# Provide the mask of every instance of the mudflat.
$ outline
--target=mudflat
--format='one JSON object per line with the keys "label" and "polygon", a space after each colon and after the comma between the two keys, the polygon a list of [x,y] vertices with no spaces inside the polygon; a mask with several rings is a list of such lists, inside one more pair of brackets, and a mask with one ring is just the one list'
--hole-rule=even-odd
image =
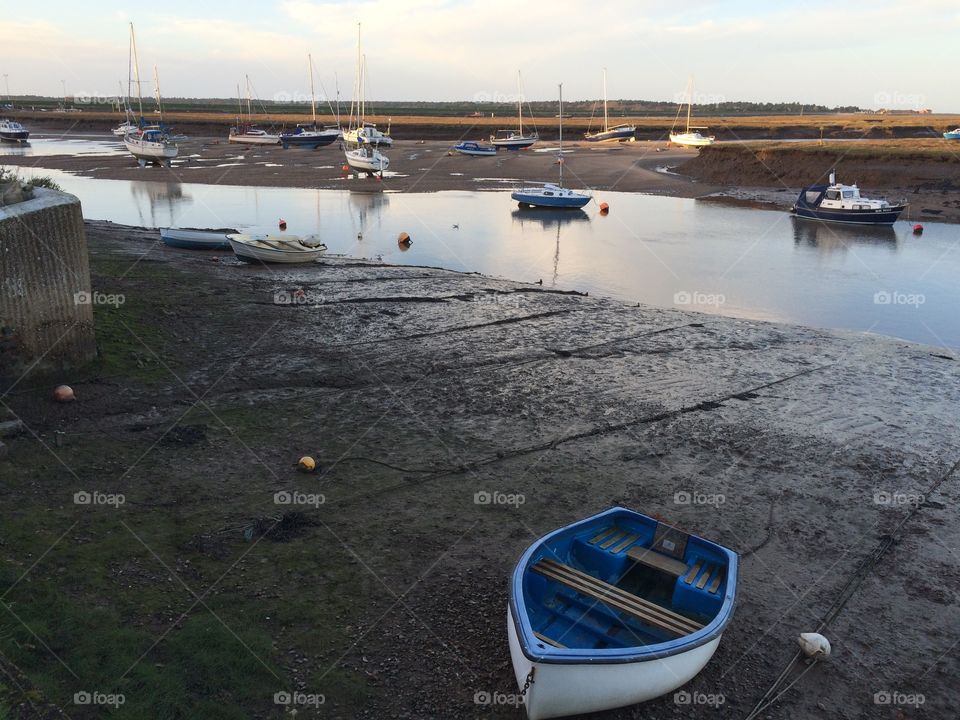
{"label": "mudflat", "polygon": [[[5,508],[0,567],[7,609],[3,665],[14,664],[38,684],[13,693],[28,715],[41,701],[65,706],[71,717],[93,717],[97,708],[70,703],[78,690],[124,693],[115,717],[274,717],[296,708],[302,718],[521,718],[506,637],[507,580],[518,556],[538,535],[613,505],[626,505],[727,545],[742,557],[737,609],[713,659],[681,694],[605,714],[604,718],[743,718],[759,703],[795,655],[797,634],[819,628],[833,643],[833,658],[810,667],[797,663],[785,676],[794,685],[760,715],[766,718],[954,717],[960,634],[958,594],[960,398],[957,359],[940,350],[860,333],[840,333],[620,303],[472,274],[335,257],[308,267],[245,266],[226,254],[170,250],[149,230],[88,222],[93,288],[125,302],[94,307],[101,360],[84,372],[3,386],[1,410],[27,425],[0,460],[0,500]],[[77,402],[53,404],[49,388],[61,381],[74,386]],[[319,472],[296,472],[301,455],[316,457]],[[76,503],[75,492],[103,500]]]}

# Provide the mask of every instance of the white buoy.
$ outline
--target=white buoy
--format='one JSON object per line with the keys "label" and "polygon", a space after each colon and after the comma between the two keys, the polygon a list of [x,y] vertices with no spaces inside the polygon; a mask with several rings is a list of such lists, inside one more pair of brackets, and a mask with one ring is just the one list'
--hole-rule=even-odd
{"label": "white buoy", "polygon": [[831,652],[831,645],[828,639],[824,636],[818,633],[801,633],[798,638],[798,643],[806,656],[816,659],[824,659],[830,656]]}

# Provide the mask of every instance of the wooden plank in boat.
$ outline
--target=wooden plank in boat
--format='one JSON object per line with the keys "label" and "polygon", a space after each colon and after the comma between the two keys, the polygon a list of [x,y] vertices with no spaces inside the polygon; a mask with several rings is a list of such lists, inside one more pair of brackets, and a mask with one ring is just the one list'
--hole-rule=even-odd
{"label": "wooden plank in boat", "polygon": [[699,589],[703,589],[712,573],[714,572],[715,568],[713,565],[708,565],[706,569],[697,583],[696,586]]}
{"label": "wooden plank in boat", "polygon": [[615,546],[610,549],[611,552],[615,554],[618,553],[627,547],[631,545],[639,539],[639,535],[633,534],[635,535],[630,535]]}
{"label": "wooden plank in boat", "polygon": [[683,562],[664,555],[651,549],[640,546],[631,547],[627,552],[627,557],[635,561],[663,571],[676,577],[680,577],[687,571],[687,567]]}
{"label": "wooden plank in boat", "polygon": [[718,566],[717,572],[713,580],[708,589],[711,594],[715,594],[718,590],[723,579],[724,575],[723,568]]}
{"label": "wooden plank in boat", "polygon": [[619,530],[610,536],[599,545],[600,548],[606,550],[626,536],[629,534],[625,531],[617,529]]}
{"label": "wooden plank in boat", "polygon": [[534,636],[538,639],[548,644],[558,648],[566,648],[566,646],[534,630]]}
{"label": "wooden plank in boat", "polygon": [[684,583],[691,584],[697,575],[703,563],[703,559],[698,559],[684,578]]}
{"label": "wooden plank in boat", "polygon": [[608,536],[611,532],[617,530],[616,526],[610,526],[601,531],[600,533],[590,540],[589,539],[589,544],[595,544],[604,538]]}
{"label": "wooden plank in boat", "polygon": [[628,613],[653,626],[679,636],[687,635],[702,629],[703,625],[661,606],[643,599],[617,587],[576,569],[552,560],[545,559],[532,566],[532,570],[568,586],[578,592],[602,601],[610,606]]}

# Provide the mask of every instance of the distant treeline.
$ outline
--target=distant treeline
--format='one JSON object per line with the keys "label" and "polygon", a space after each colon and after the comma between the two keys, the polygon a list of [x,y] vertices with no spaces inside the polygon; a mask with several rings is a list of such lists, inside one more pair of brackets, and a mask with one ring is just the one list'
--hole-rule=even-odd
{"label": "distant treeline", "polygon": [[[478,113],[485,116],[509,116],[516,113],[516,103],[515,99],[507,102],[477,101],[428,102],[424,101],[367,101],[368,112],[380,115],[458,117],[470,116]],[[719,102],[694,102],[694,111],[699,114],[731,116],[744,115],[791,115],[864,112],[856,106],[833,107],[796,103],[763,103],[743,101],[723,101]],[[612,117],[675,115],[679,109],[677,101],[611,100],[608,104],[608,114]],[[219,98],[203,99],[170,97],[162,99],[166,111],[220,112],[235,115],[238,111],[236,100]],[[300,98],[295,102],[283,98],[276,100],[253,100],[255,112],[302,114],[309,111],[310,103]],[[65,107],[103,111],[116,106],[116,98],[76,96],[67,98]],[[579,117],[602,116],[603,109],[601,101],[566,101],[564,105],[564,115]],[[13,98],[14,107],[56,109],[65,106],[62,98],[22,96]],[[525,109],[538,116],[554,116],[557,111],[556,100],[525,102]],[[326,115],[331,110],[326,99],[317,98],[317,111]],[[152,112],[156,103],[151,99],[144,99],[144,110]],[[349,101],[340,101],[340,112],[349,113]]]}

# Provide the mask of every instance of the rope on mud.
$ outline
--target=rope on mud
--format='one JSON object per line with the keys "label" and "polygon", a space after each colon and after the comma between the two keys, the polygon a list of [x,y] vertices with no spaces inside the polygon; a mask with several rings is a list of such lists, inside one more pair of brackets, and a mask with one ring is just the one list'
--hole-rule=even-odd
{"label": "rope on mud", "polygon": [[[901,530],[922,509],[923,503],[919,503],[904,516],[891,533],[887,534],[872,552],[862,560],[846,584],[817,627],[816,632],[820,633],[833,622],[870,572],[875,567],[896,541]],[[813,662],[783,689],[777,692],[780,685],[789,674],[802,656],[802,652],[798,651],[744,720],[752,720],[772,705],[818,662]],[[948,471],[927,490],[923,498],[929,497],[960,468],[960,459],[952,465]]]}
{"label": "rope on mud", "polygon": [[362,456],[347,456],[339,460],[338,464],[349,461],[363,461],[383,466],[400,472],[428,474],[442,472],[442,470],[434,469],[411,469],[397,466],[375,459]]}

